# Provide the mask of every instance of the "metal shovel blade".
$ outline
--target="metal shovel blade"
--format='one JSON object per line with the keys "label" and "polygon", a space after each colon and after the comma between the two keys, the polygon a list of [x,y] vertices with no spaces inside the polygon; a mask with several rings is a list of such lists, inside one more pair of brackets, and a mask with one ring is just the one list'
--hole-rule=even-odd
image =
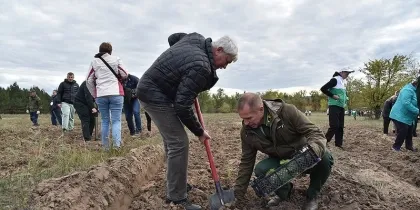
{"label": "metal shovel blade", "polygon": [[[221,202],[221,201],[218,194],[216,193],[211,195],[209,200],[210,204],[210,210],[219,210],[223,205]],[[235,199],[234,193],[233,190],[222,190],[221,194],[223,202],[225,205],[234,201]]]}

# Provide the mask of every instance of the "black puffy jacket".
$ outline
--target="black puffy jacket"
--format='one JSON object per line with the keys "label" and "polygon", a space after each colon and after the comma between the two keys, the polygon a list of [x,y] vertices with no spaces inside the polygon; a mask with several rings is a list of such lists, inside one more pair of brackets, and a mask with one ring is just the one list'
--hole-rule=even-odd
{"label": "black puffy jacket", "polygon": [[149,69],[143,74],[137,86],[137,95],[140,100],[153,105],[165,104],[174,107],[178,116],[183,124],[193,133],[197,136],[203,135],[203,130],[194,114],[192,107],[195,99],[200,92],[208,90],[214,86],[218,80],[211,47],[212,39],[203,37],[201,34],[195,33],[186,34],[182,33],[175,33],[168,38],[168,42],[173,45],[159,56]]}
{"label": "black puffy jacket", "polygon": [[396,101],[397,97],[398,96],[393,95],[384,102],[384,108],[383,106],[382,116],[384,117],[389,117],[391,110]]}
{"label": "black puffy jacket", "polygon": [[89,91],[86,85],[86,81],[83,81],[79,88],[77,93],[75,97],[75,102],[80,103],[88,107],[89,109],[90,110],[94,108],[97,108],[93,97]]}
{"label": "black puffy jacket", "polygon": [[57,103],[59,104],[63,102],[70,103],[68,104],[73,104],[75,99],[75,97],[79,88],[79,87],[78,83],[74,80],[71,82],[69,82],[66,78],[59,86],[57,92]]}

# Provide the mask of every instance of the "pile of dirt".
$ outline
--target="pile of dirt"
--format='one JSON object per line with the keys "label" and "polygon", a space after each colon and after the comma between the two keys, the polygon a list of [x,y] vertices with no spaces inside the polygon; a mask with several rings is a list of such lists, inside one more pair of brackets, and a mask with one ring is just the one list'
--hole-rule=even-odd
{"label": "pile of dirt", "polygon": [[120,210],[127,209],[132,202],[132,198],[139,193],[140,186],[145,185],[160,171],[163,164],[163,148],[160,146],[146,146],[141,148],[131,150],[128,156],[124,158],[113,158],[96,166],[91,167],[89,170],[82,172],[77,172],[70,175],[54,179],[50,179],[42,182],[35,188],[31,196],[30,203],[31,209],[58,209],[62,210],[67,209],[111,209]]}

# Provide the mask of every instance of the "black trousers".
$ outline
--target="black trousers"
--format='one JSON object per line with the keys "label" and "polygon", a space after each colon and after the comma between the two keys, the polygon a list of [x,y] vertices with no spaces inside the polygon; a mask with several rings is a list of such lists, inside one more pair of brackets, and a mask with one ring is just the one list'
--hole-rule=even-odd
{"label": "black trousers", "polygon": [[146,111],[145,114],[147,122],[147,130],[150,131],[151,131],[151,117],[150,116]]}
{"label": "black trousers", "polygon": [[335,145],[341,147],[343,143],[344,125],[344,120],[345,112],[344,108],[337,106],[333,105],[329,106],[329,128],[326,134],[325,135],[327,139],[329,143],[334,135],[335,137]]}
{"label": "black trousers", "polygon": [[92,134],[93,134],[93,130],[95,126],[95,116],[92,112],[90,108],[84,104],[82,103],[76,102],[75,101],[74,106],[81,121],[83,137],[84,137],[84,140],[91,140]]}
{"label": "black trousers", "polygon": [[388,117],[383,117],[383,132],[384,134],[388,134],[389,126],[389,125],[391,121],[392,120]]}
{"label": "black trousers", "polygon": [[400,149],[404,142],[405,140],[405,145],[406,149],[411,150],[413,149],[413,145],[412,138],[413,127],[412,125],[408,125],[396,120],[393,120],[394,124],[395,123],[397,130],[397,134],[394,145],[392,146],[396,149]]}

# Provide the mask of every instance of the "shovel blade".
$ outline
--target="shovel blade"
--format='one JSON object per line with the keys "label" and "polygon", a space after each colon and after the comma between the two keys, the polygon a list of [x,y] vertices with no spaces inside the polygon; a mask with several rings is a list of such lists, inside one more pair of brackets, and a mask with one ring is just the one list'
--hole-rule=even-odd
{"label": "shovel blade", "polygon": [[[209,199],[210,205],[210,210],[218,210],[223,206],[219,197],[217,193],[210,195],[210,201]],[[221,194],[224,204],[227,204],[232,202],[235,200],[234,191],[232,190],[222,190],[222,192]]]}

